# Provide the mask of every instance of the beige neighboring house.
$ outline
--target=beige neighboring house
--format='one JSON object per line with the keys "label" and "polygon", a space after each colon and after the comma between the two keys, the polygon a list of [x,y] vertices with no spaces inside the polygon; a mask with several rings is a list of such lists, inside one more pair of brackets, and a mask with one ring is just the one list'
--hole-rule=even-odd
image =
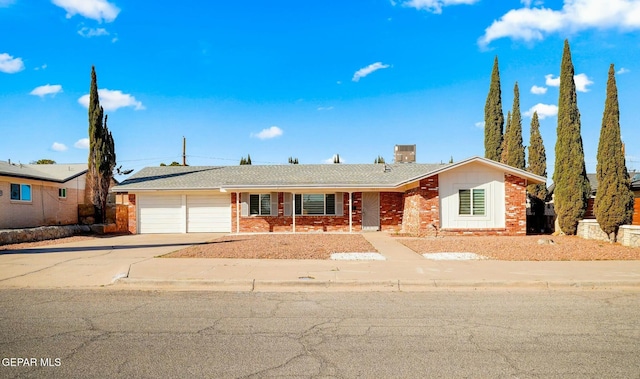
{"label": "beige neighboring house", "polygon": [[18,164],[0,161],[0,229],[9,229],[55,225],[78,224],[78,204],[84,204],[87,164],[47,164],[43,165],[29,164]]}

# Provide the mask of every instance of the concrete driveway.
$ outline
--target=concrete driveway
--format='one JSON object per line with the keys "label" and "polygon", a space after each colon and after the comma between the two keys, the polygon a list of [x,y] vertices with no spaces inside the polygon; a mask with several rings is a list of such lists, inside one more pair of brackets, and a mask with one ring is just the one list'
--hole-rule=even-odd
{"label": "concrete driveway", "polygon": [[17,250],[0,251],[0,288],[39,288],[92,287],[109,285],[119,278],[127,276],[131,265],[192,245],[212,240],[225,234],[207,233],[197,233],[195,234],[168,234],[109,236],[72,243]]}

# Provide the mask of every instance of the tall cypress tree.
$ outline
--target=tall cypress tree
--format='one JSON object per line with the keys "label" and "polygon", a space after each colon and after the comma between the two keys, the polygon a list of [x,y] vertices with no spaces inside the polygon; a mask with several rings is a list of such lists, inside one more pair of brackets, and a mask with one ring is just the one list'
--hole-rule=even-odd
{"label": "tall cypress tree", "polygon": [[505,163],[508,165],[525,170],[525,154],[522,135],[522,124],[520,108],[518,83],[516,81],[514,88],[514,94],[513,107],[510,119],[510,125],[508,129],[508,133],[505,133],[506,146],[508,151]]}
{"label": "tall cypress tree", "polygon": [[500,162],[506,164],[508,159],[509,151],[508,152],[507,136],[509,135],[511,127],[511,111],[508,111],[507,117],[504,137],[502,141],[501,146]]}
{"label": "tall cypress tree", "polygon": [[571,235],[576,234],[578,223],[585,213],[590,192],[590,187],[586,174],[583,146],[580,130],[580,115],[577,104],[577,96],[574,78],[574,67],[572,63],[570,48],[567,40],[565,40],[560,75],[560,85],[558,107],[557,141],[555,147],[555,166],[553,178],[555,184],[554,201],[554,206],[558,221],[558,225],[563,233]]}
{"label": "tall cypress tree", "polygon": [[[547,177],[546,160],[546,152],[540,132],[539,118],[537,112],[534,112],[531,123],[530,138],[528,149],[528,171],[536,175]],[[542,183],[540,184],[530,184],[527,188],[528,193],[532,196],[542,201],[544,201],[547,195],[546,185]]]}
{"label": "tall cypress tree", "polygon": [[497,55],[494,60],[489,91],[485,105],[485,125],[484,129],[485,133],[484,137],[485,157],[495,161],[500,161],[503,137],[504,117],[502,107],[500,81],[498,62]]}
{"label": "tall cypress tree", "polygon": [[113,176],[113,170],[116,164],[115,147],[113,138],[106,124],[106,118],[103,125],[104,111],[99,102],[97,79],[94,66],[92,65],[88,115],[89,113],[89,145],[88,168],[85,191],[87,199],[94,207],[96,211],[96,218],[102,222],[106,222],[106,208],[108,192]]}
{"label": "tall cypress tree", "polygon": [[609,235],[610,241],[615,242],[617,232],[620,226],[631,221],[634,201],[633,194],[630,188],[630,179],[626,167],[620,130],[619,117],[619,107],[614,65],[611,63],[608,75],[606,98],[597,155],[597,173],[598,187],[594,207],[595,216],[602,230]]}

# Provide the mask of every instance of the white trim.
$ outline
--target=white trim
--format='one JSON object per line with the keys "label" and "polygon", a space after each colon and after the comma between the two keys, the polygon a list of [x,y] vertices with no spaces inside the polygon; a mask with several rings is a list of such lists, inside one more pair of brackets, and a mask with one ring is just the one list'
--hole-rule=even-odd
{"label": "white trim", "polygon": [[352,230],[353,218],[352,205],[353,201],[352,198],[353,192],[349,192],[349,210],[348,208],[349,214],[349,232],[351,233],[354,231]]}

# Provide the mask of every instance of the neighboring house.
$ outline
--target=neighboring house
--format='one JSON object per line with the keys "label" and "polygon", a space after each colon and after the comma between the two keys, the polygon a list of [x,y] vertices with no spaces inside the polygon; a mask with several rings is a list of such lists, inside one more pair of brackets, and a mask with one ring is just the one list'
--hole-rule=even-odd
{"label": "neighboring house", "polygon": [[112,189],[121,203],[127,203],[129,208],[129,232],[134,233],[245,232],[292,232],[380,230],[421,235],[438,233],[461,234],[526,235],[526,185],[534,183],[546,183],[545,178],[480,157],[474,157],[454,164],[421,164],[415,163],[383,164],[267,165],[248,165],[213,167],[180,166],[146,167]]}
{"label": "neighboring house", "polygon": [[78,223],[78,204],[84,204],[87,164],[16,164],[0,161],[0,229],[33,227],[49,225],[65,225]]}
{"label": "neighboring house", "polygon": [[[631,178],[631,189],[634,193],[635,201],[632,225],[640,225],[640,172],[632,171],[629,174]],[[585,212],[584,219],[595,219],[594,208],[594,203],[598,187],[597,175],[594,173],[587,174],[587,178],[590,184],[591,190],[591,194],[587,204],[587,208]],[[553,195],[555,187],[553,183],[549,188],[547,199],[547,208],[551,210],[550,216],[555,219],[555,214],[553,211]]]}

